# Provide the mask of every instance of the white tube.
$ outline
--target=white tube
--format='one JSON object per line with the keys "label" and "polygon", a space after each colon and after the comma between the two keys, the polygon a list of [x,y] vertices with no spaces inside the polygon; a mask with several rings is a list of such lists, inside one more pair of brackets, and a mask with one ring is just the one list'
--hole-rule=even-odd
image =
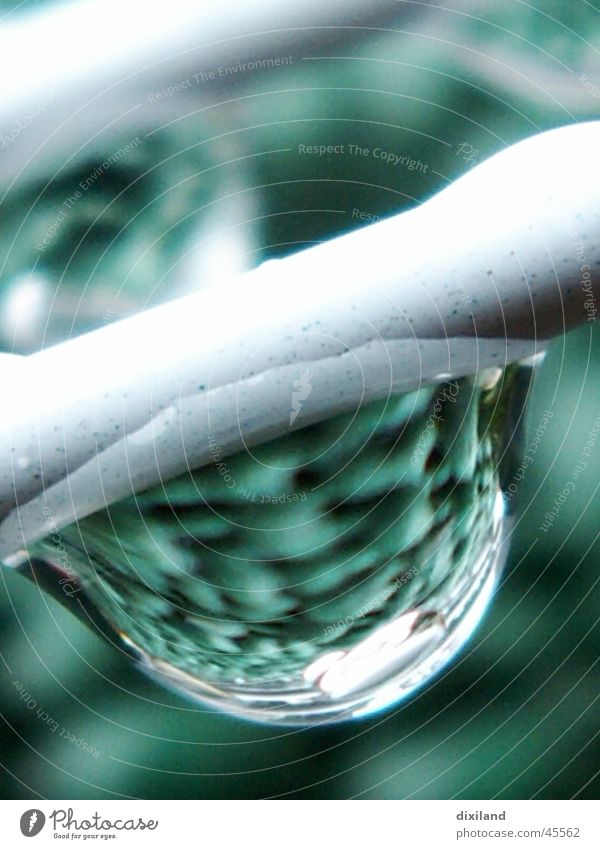
{"label": "white tube", "polygon": [[[28,103],[42,97],[49,91],[59,93],[90,85],[96,93],[99,80],[114,84],[178,56],[201,49],[192,59],[203,62],[197,71],[205,70],[204,63],[223,60],[233,48],[239,52],[240,60],[256,58],[257,43],[248,37],[258,33],[262,50],[284,45],[291,40],[297,42],[302,35],[293,31],[328,24],[342,26],[355,21],[357,15],[366,10],[363,0],[314,0],[283,4],[278,0],[230,0],[225,9],[221,0],[177,0],[145,6],[137,0],[78,0],[58,3],[47,9],[37,9],[34,14],[5,16],[0,27],[0,54],[9,73],[4,76],[0,118],[26,108]],[[396,7],[390,0],[376,0],[368,5],[371,16]]]}
{"label": "white tube", "polygon": [[418,208],[281,260],[268,262],[249,274],[101,329],[26,358],[4,371],[3,392],[6,408],[0,435],[0,502],[7,506],[0,528],[0,556],[5,558],[45,533],[41,508],[47,505],[59,527],[127,495],[240,449],[380,398],[449,376],[461,376],[535,354],[548,338],[594,317],[600,286],[600,172],[595,161],[600,144],[600,121],[566,127],[530,138],[489,159]]}
{"label": "white tube", "polygon": [[88,155],[95,149],[106,152],[106,129],[126,135],[152,129],[215,100],[232,99],[230,94],[223,98],[223,88],[254,76],[242,72],[245,66],[266,68],[267,74],[291,63],[300,66],[303,58],[319,51],[315,46],[348,28],[377,24],[399,14],[396,0],[305,0],[288,3],[275,0],[175,0],[147,5],[136,0],[78,0],[54,3],[30,13],[5,15],[0,23],[0,52],[3,67],[9,71],[3,75],[0,103],[0,183],[6,183],[23,170],[46,175],[84,148]]}

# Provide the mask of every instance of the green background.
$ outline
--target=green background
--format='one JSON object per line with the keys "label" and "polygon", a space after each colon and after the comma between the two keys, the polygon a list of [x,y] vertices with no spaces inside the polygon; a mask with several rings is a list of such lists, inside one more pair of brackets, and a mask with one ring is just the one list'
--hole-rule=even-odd
{"label": "green background", "polygon": [[[593,322],[553,343],[536,381],[528,413],[534,428],[547,408],[554,414],[516,496],[516,521],[506,573],[486,618],[457,662],[408,703],[371,719],[318,729],[280,729],[241,722],[182,700],[139,675],[110,647],[19,576],[3,570],[0,576],[0,761],[0,795],[5,798],[255,798],[269,796],[341,798],[592,798],[596,792],[597,726],[598,498],[600,446],[594,447],[587,468],[548,532],[540,530],[545,514],[568,480],[600,411],[600,346]],[[207,207],[239,184],[258,210],[250,229],[255,247],[247,259],[250,265],[358,226],[352,209],[381,216],[421,202],[472,165],[460,146],[469,144],[477,161],[535,132],[572,122],[600,118],[600,100],[579,80],[583,73],[600,89],[598,3],[538,1],[537,8],[511,0],[505,3],[449,3],[447,12],[431,5],[401,3],[386,27],[339,32],[316,59],[297,44],[292,65],[242,74],[230,83],[238,104],[225,105],[232,92],[215,91],[211,109],[154,135],[122,169],[111,168],[56,238],[56,246],[43,257],[43,270],[63,292],[72,289],[86,295],[123,282],[138,302],[169,296],[171,266],[190,234],[180,219],[195,207],[200,228]],[[14,187],[0,203],[1,294],[34,263],[34,236],[97,161],[91,156],[50,184],[41,199],[39,176]],[[410,155],[428,165],[425,173],[348,153],[350,143]],[[299,144],[343,144],[345,153],[316,157],[297,152]],[[118,228],[154,197],[151,207],[106,251]],[[97,757],[59,736],[62,728],[94,747]],[[131,131],[105,139],[108,154],[131,138]],[[161,234],[174,225],[147,257],[148,230]],[[149,162],[157,165],[152,177],[130,187]],[[14,682],[21,682],[37,707],[28,709]],[[59,724],[57,731],[37,716],[38,709]],[[199,88],[193,95],[201,108],[208,91]],[[33,227],[12,238],[25,217]],[[230,133],[227,148],[213,136]],[[174,188],[183,175],[189,178],[185,188]],[[82,226],[101,213],[90,231]]]}

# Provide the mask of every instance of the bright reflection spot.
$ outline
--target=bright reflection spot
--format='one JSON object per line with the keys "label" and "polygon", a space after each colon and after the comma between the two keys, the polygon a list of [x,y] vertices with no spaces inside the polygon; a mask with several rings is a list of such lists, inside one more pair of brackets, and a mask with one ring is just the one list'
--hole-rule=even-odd
{"label": "bright reflection spot", "polygon": [[24,344],[29,344],[35,337],[47,308],[48,285],[46,280],[40,276],[24,275],[15,280],[8,293],[3,305],[1,313],[1,331],[9,343]]}

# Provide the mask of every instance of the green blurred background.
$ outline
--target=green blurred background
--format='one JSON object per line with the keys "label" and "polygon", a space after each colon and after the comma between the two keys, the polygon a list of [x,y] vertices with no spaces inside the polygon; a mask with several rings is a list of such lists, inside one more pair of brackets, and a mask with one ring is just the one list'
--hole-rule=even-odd
{"label": "green blurred background", "polygon": [[[412,700],[369,720],[310,730],[279,729],[241,722],[199,707],[161,689],[135,671],[115,651],[22,578],[3,569],[0,575],[0,679],[1,751],[0,795],[4,798],[252,798],[278,796],[302,798],[593,798],[596,794],[598,699],[598,497],[600,446],[596,445],[574,491],[547,532],[540,526],[572,472],[600,411],[600,345],[592,323],[554,342],[536,381],[528,415],[533,429],[547,408],[554,414],[514,499],[516,518],[507,571],[486,618],[460,659]],[[446,7],[402,2],[385,25],[339,31],[308,59],[300,41],[289,64],[235,75],[224,90],[196,86],[188,116],[151,136],[125,161],[107,171],[74,210],[40,259],[33,246],[79,181],[136,132],[112,128],[104,139],[106,153],[91,150],[61,174],[29,174],[9,190],[0,203],[0,342],[6,351],[16,346],[8,325],[1,318],[3,300],[33,267],[56,297],[45,332],[49,341],[106,320],[182,290],[190,267],[178,261],[184,247],[192,258],[203,253],[202,228],[215,226],[214,210],[225,210],[216,232],[235,234],[247,267],[363,224],[352,210],[382,216],[420,203],[480,160],[535,132],[572,122],[600,118],[600,9],[597,2],[539,0],[535,6],[511,0],[504,3],[450,2]],[[425,166],[414,170],[350,152],[350,144],[414,157]],[[299,145],[344,145],[344,152],[318,156],[299,153]],[[17,350],[34,349],[33,337],[17,339]],[[29,14],[25,3],[13,15]]]}

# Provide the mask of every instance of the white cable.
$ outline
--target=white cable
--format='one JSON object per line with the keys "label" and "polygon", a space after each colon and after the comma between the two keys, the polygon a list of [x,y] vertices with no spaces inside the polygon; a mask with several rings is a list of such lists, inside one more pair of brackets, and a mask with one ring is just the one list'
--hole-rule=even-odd
{"label": "white cable", "polygon": [[412,390],[422,383],[467,375],[535,354],[546,339],[595,317],[600,285],[600,170],[597,164],[600,122],[589,122],[539,134],[492,157],[420,207],[281,260],[268,262],[246,275],[154,309],[12,363],[3,369],[3,418],[0,439],[0,503],[7,505],[0,531],[0,556],[6,558],[45,533],[43,506],[50,510],[59,527],[125,496],[240,449],[397,392]]}

